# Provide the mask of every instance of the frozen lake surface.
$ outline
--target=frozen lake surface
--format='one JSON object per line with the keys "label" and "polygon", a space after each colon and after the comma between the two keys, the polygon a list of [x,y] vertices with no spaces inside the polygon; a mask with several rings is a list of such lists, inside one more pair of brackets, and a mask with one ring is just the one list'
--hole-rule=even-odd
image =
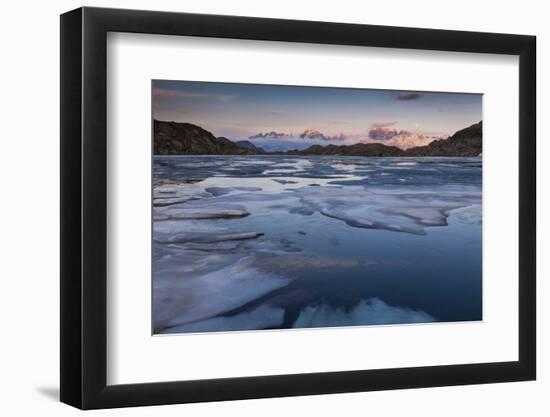
{"label": "frozen lake surface", "polygon": [[157,156],[154,160],[153,221],[153,321],[155,333],[173,333],[463,321],[482,320],[482,158],[377,158],[330,156]]}

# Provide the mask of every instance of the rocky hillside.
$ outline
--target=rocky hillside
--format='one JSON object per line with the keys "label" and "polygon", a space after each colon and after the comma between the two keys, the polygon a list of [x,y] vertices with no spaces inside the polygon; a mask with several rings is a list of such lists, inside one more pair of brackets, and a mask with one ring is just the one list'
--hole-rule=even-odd
{"label": "rocky hillside", "polygon": [[264,149],[255,145],[251,142],[247,140],[243,140],[239,141],[236,141],[235,144],[236,144],[242,148],[244,148],[252,150],[258,153],[264,153],[265,151]]}
{"label": "rocky hillside", "polygon": [[169,122],[154,120],[154,155],[178,155],[183,154],[206,155],[211,155],[253,154],[258,153],[256,150],[242,147],[224,137],[216,137],[210,132],[198,126],[188,123]]}
{"label": "rocky hillside", "polygon": [[388,146],[377,143],[370,143],[366,144],[362,143],[358,143],[353,145],[329,145],[324,147],[319,145],[314,145],[302,151],[289,151],[288,154],[303,155],[335,155],[358,156],[371,156],[375,157],[394,156],[402,156],[403,152],[401,149],[393,146]]}
{"label": "rocky hillside", "polygon": [[411,148],[404,152],[405,156],[479,156],[482,152],[482,121],[458,131],[447,139],[436,140],[425,146]]}
{"label": "rocky hillside", "polygon": [[323,147],[319,145],[314,145],[302,151],[289,151],[288,154],[307,155],[333,155],[395,157],[402,156],[409,156],[413,157],[422,156],[479,156],[482,152],[482,121],[459,131],[455,133],[447,139],[443,139],[435,140],[424,146],[419,146],[404,150],[395,146],[389,146],[379,143],[359,143],[352,145],[341,145],[343,146],[330,145]]}
{"label": "rocky hillside", "polygon": [[[417,156],[479,156],[482,152],[482,121],[457,132],[447,139],[435,140],[427,145],[415,147],[405,150],[395,146],[388,146],[381,143],[358,143],[351,145],[313,145],[304,150],[299,151],[295,150],[286,153],[296,155],[337,155],[382,157]],[[266,152],[249,141],[233,142],[225,137],[216,137],[210,132],[198,126],[188,123],[167,122],[154,120],[154,154],[159,155],[178,155],[183,154],[206,155],[228,155],[261,154]]]}

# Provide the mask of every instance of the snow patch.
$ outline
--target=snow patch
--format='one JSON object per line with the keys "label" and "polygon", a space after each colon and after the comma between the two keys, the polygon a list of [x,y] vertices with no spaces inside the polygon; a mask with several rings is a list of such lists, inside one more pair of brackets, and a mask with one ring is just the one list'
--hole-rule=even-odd
{"label": "snow patch", "polygon": [[317,305],[310,305],[304,308],[293,325],[294,328],[326,327],[364,325],[398,324],[413,323],[426,323],[436,321],[433,317],[423,311],[391,306],[376,298],[362,300],[351,309],[337,308],[325,304]]}

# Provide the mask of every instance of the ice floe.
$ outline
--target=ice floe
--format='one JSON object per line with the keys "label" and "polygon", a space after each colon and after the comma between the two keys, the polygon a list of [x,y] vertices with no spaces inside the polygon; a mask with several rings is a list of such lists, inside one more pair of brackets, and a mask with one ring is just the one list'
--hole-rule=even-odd
{"label": "ice floe", "polygon": [[174,333],[222,332],[238,330],[238,331],[263,329],[270,328],[276,328],[282,325],[284,318],[285,310],[282,308],[277,308],[267,305],[261,305],[261,306],[239,314],[228,316],[219,316],[204,320],[166,328],[160,331],[161,334]]}
{"label": "ice floe", "polygon": [[475,204],[470,206],[454,210],[452,213],[452,218],[458,222],[464,224],[482,225],[482,206]]}
{"label": "ice floe", "polygon": [[315,304],[309,305],[302,310],[293,325],[294,328],[315,327],[328,327],[362,325],[399,324],[412,323],[426,323],[436,321],[433,317],[422,311],[392,306],[388,305],[378,298],[372,298],[367,300],[363,300],[351,308],[335,307],[325,304],[317,305]]}
{"label": "ice floe", "polygon": [[416,166],[417,164],[417,162],[413,161],[401,161],[403,162],[398,162],[394,165],[397,166]]}
{"label": "ice floe", "polygon": [[[476,229],[482,222],[481,197],[481,172],[477,166],[481,161],[470,159],[403,161],[397,159],[328,157],[306,159],[279,157],[233,157],[164,159],[155,173],[153,195],[153,248],[154,252],[153,318],[155,333],[201,332],[276,328],[281,326],[308,327],[429,322],[436,320],[428,313],[387,304],[370,294],[358,296],[362,301],[350,307],[328,303],[304,289],[304,285],[324,285],[327,275],[342,278],[354,273],[366,282],[372,279],[371,270],[398,262],[393,258],[382,259],[361,248],[364,243],[380,237],[370,229],[385,235],[380,245],[412,238],[420,243],[432,235],[431,228],[437,227],[443,230],[459,225],[470,225],[466,229]],[[295,310],[290,320],[285,312],[290,306]]]}
{"label": "ice floe", "polygon": [[281,184],[297,184],[298,182],[298,181],[282,179],[276,178],[274,178],[271,180]]}
{"label": "ice floe", "polygon": [[304,172],[307,168],[312,167],[313,164],[307,159],[293,159],[295,160],[289,159],[291,160],[286,160],[280,165],[276,168],[270,169],[265,171],[264,175],[282,174],[281,173],[287,174],[290,173],[297,173]]}
{"label": "ice floe", "polygon": [[264,272],[252,267],[253,257],[244,257],[225,267],[211,272],[196,276],[175,275],[166,277],[170,272],[162,272],[155,278],[153,295],[154,317],[154,326],[156,330],[161,331],[169,327],[178,326],[213,317],[241,306],[277,288],[283,287],[289,283],[288,278],[272,273]]}
{"label": "ice floe", "polygon": [[160,216],[164,216],[168,219],[206,219],[229,218],[238,218],[248,216],[250,213],[245,210],[237,208],[170,208],[158,213]]}
{"label": "ice floe", "polygon": [[155,198],[153,201],[153,205],[156,206],[166,206],[183,203],[195,198],[196,197],[173,197],[171,198]]}
{"label": "ice floe", "polygon": [[210,188],[205,188],[205,191],[215,196],[219,196],[246,191],[248,192],[253,191],[259,191],[263,190],[259,187],[208,187]]}
{"label": "ice floe", "polygon": [[254,239],[263,235],[263,233],[257,232],[224,233],[208,232],[190,232],[186,233],[177,233],[167,236],[155,238],[155,241],[161,243],[208,243],[221,242],[233,240],[239,240]]}
{"label": "ice floe", "polygon": [[325,189],[318,193],[307,190],[298,191],[301,203],[306,206],[303,210],[311,209],[329,217],[343,221],[350,226],[409,233],[421,235],[426,233],[426,227],[447,226],[447,217],[452,210],[478,203],[482,200],[480,190],[468,189],[457,190],[453,188],[440,187],[435,190],[422,189],[418,187],[414,190],[406,188],[388,190],[377,188],[351,187]]}

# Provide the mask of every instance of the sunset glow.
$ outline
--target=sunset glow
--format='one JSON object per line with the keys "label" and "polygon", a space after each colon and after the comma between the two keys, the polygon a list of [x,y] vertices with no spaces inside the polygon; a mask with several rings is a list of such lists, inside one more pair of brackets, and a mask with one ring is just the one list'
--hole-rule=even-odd
{"label": "sunset glow", "polygon": [[436,139],[446,138],[457,130],[481,120],[482,108],[482,94],[451,93],[310,87],[183,81],[164,81],[154,80],[152,86],[153,117],[157,120],[193,123],[211,132],[216,136],[222,136],[234,141],[249,140],[267,149],[279,150],[300,149],[315,143],[322,145],[378,142],[404,149],[427,144]]}

